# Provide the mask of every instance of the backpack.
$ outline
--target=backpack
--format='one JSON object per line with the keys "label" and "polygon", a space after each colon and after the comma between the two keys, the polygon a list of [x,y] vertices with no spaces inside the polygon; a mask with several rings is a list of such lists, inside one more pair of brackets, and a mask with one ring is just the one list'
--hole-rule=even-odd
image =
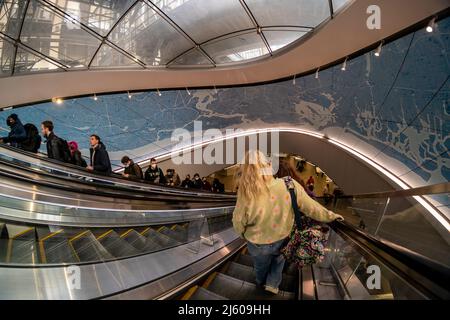
{"label": "backpack", "polygon": [[26,151],[37,153],[38,149],[39,151],[40,145],[42,140],[39,134],[38,130],[35,125],[31,123],[24,124],[24,128],[26,132],[26,136],[25,140],[21,143],[21,148]]}
{"label": "backpack", "polygon": [[60,140],[59,141],[60,151],[63,156],[64,162],[69,163],[70,163],[72,158],[69,146],[67,141],[59,137],[56,138]]}

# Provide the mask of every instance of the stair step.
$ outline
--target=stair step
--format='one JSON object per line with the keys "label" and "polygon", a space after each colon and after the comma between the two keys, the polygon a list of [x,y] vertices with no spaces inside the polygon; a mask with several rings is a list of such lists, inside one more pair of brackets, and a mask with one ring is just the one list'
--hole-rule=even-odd
{"label": "stair step", "polygon": [[159,232],[181,243],[183,243],[187,241],[187,231],[185,230],[174,230],[164,227]]}
{"label": "stair step", "polygon": [[94,261],[112,259],[113,257],[100,243],[94,236],[91,231],[87,230],[77,235],[69,240],[69,242],[75,250],[77,256],[81,262]]}
{"label": "stair step", "polygon": [[181,244],[180,242],[168,237],[165,235],[158,232],[151,228],[146,232],[146,237],[156,243],[162,248],[172,247],[173,246],[177,246]]}
{"label": "stair step", "polygon": [[279,292],[276,296],[269,293],[263,292],[258,291],[255,284],[240,280],[221,273],[217,273],[213,281],[205,288],[219,295],[230,299],[237,300],[290,300],[295,299],[295,294],[291,292],[285,292],[281,290]]}
{"label": "stair step", "polygon": [[63,229],[60,229],[53,232],[40,228],[37,231],[39,242],[39,247],[40,251],[41,259],[43,263],[71,263],[78,262],[78,260],[71,246],[70,246]]}
{"label": "stair step", "polygon": [[132,247],[136,249],[137,251],[142,252],[144,251],[146,244],[146,237],[143,236],[133,229],[130,229],[120,235],[120,239],[123,240]]}
{"label": "stair step", "polygon": [[[255,272],[253,267],[248,266],[234,262],[231,262],[225,274],[244,281],[256,284]],[[279,288],[284,291],[295,292],[296,288],[298,284],[294,275],[283,274],[282,280]]]}
{"label": "stair step", "polygon": [[114,256],[119,258],[120,257],[130,256],[139,254],[141,252],[137,248],[133,247],[126,239],[122,239],[115,231],[111,230],[101,235],[97,238],[101,245],[110,253]]}
{"label": "stair step", "polygon": [[191,300],[228,300],[228,299],[213,292],[208,290],[201,287],[198,287],[194,294],[188,299]]}
{"label": "stair step", "polygon": [[[251,256],[247,254],[243,254],[241,253],[237,259],[236,262],[247,266],[253,267],[253,261]],[[290,264],[286,263],[282,272],[288,275],[297,276],[299,273],[298,269],[294,264]]]}
{"label": "stair step", "polygon": [[32,264],[39,263],[38,248],[36,238],[36,233],[34,227],[27,227],[8,225],[10,229],[8,232],[10,236],[14,234],[8,241],[7,245],[6,262],[12,263],[25,264]]}

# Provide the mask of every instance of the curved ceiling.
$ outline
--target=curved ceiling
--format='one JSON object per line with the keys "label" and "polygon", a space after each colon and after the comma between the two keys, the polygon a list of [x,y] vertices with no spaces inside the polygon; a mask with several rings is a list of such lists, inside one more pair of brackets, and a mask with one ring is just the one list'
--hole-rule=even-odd
{"label": "curved ceiling", "polygon": [[58,0],[5,0],[0,6],[0,34],[4,42],[1,56],[9,55],[8,63],[2,65],[1,76],[53,70],[66,71],[85,69],[124,67],[129,68],[149,68],[161,66],[202,66],[211,67],[242,62],[268,56],[312,31],[350,0],[207,0]]}
{"label": "curved ceiling", "polygon": [[[171,68],[165,67],[139,68],[97,68],[91,69],[81,68],[71,72],[39,72],[25,73],[0,78],[0,108],[46,100],[56,97],[78,96],[95,93],[169,88],[227,86],[268,81],[306,72],[336,61],[374,44],[400,31],[448,8],[448,0],[398,0],[394,1],[384,0],[357,0],[346,6],[334,17],[294,43],[285,47],[267,58],[255,61],[212,68]],[[377,4],[381,11],[381,29],[369,30],[366,25],[368,6]],[[120,50],[121,55],[111,48],[111,55],[106,51],[105,56],[113,60],[127,55]],[[7,46],[1,49],[5,52],[16,49],[4,40],[0,45]],[[6,55],[1,62],[2,66],[11,64],[13,60]],[[22,51],[22,45],[17,50],[25,60],[29,52]],[[84,46],[85,50],[95,51],[99,46],[95,43],[92,48]],[[277,8],[270,14],[276,16]],[[58,35],[51,41],[59,41]],[[250,8],[250,1],[245,1]],[[270,1],[275,4],[281,1]]]}

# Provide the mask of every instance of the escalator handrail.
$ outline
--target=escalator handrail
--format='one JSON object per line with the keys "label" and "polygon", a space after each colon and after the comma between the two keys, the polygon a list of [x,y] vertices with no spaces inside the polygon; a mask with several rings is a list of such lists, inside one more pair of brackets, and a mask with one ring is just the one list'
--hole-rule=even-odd
{"label": "escalator handrail", "polygon": [[[88,186],[93,187],[84,189],[80,188],[75,191],[109,196],[117,196],[131,199],[136,198],[141,199],[145,197],[150,200],[149,196],[159,195],[165,198],[180,198],[177,200],[183,200],[195,198],[195,201],[201,201],[199,200],[224,202],[235,201],[235,196],[229,194],[225,195],[216,193],[200,192],[195,189],[183,189],[184,192],[180,192],[171,187],[164,187],[156,189],[148,188],[148,190],[138,189],[133,189],[122,186],[101,184],[94,181],[89,181],[77,179],[73,177],[61,176],[47,172],[38,172],[31,168],[24,167],[16,163],[13,163],[3,159],[0,159],[0,165],[10,167],[16,170],[57,180],[63,182],[60,184],[48,183],[44,180],[36,180],[28,178],[24,175],[21,176],[17,171],[17,176],[3,171],[0,173],[5,175],[33,183],[45,185],[52,187],[74,191],[74,186],[66,186],[66,182],[74,183],[79,186]],[[129,194],[129,196],[125,196],[124,192]],[[94,192],[91,188],[97,189]]]}
{"label": "escalator handrail", "polygon": [[329,224],[333,230],[345,239],[351,241],[355,246],[380,262],[397,276],[404,280],[427,297],[431,299],[450,299],[450,268],[438,262],[420,254],[386,240],[378,239],[358,229],[344,221],[335,221]]}
{"label": "escalator handrail", "polygon": [[[152,184],[149,183],[144,180],[132,179],[126,179],[117,174],[108,175],[96,172],[94,173],[80,167],[64,163],[51,159],[37,156],[36,154],[31,153],[2,144],[0,144],[0,155],[2,149],[21,156],[16,158],[17,160],[38,165],[35,161],[31,162],[23,158],[30,158],[51,164],[51,166],[44,166],[51,170],[60,171],[64,173],[85,178],[106,182],[108,186],[114,185],[132,189],[134,191],[138,188],[143,190],[165,192],[169,191],[173,193],[178,193],[182,194],[186,193],[191,194],[195,192],[191,189],[187,189],[179,187],[170,187],[162,185]],[[234,193],[213,193],[196,188],[195,193],[202,194],[206,196],[221,198],[234,197]],[[12,157],[12,155],[2,153],[8,157]],[[9,161],[4,159],[1,161]]]}

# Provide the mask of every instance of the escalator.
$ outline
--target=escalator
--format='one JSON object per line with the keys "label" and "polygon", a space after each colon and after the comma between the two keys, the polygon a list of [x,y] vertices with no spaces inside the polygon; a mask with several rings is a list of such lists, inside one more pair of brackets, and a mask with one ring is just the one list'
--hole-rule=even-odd
{"label": "escalator", "polygon": [[[437,235],[429,236],[429,229],[422,226],[409,239],[397,217],[423,213],[408,199],[414,196],[449,192],[450,186],[400,192],[344,197],[329,203],[331,209],[345,216],[346,222],[332,224],[326,258],[321,263],[298,270],[294,266],[286,264],[279,293],[271,295],[256,290],[252,260],[245,247],[245,242],[234,233],[231,222],[235,195],[222,195],[156,186],[114,178],[100,177],[64,167],[53,168],[53,163],[40,164],[40,160],[26,155],[14,159],[7,149],[0,151],[0,273],[0,299],[188,299],[192,300],[215,299],[309,300],[319,299],[450,299],[448,244]],[[375,288],[367,288],[373,266],[378,267],[381,275]],[[415,240],[424,231],[433,248],[418,246]],[[73,266],[80,274],[78,286],[73,286],[72,276]]]}

